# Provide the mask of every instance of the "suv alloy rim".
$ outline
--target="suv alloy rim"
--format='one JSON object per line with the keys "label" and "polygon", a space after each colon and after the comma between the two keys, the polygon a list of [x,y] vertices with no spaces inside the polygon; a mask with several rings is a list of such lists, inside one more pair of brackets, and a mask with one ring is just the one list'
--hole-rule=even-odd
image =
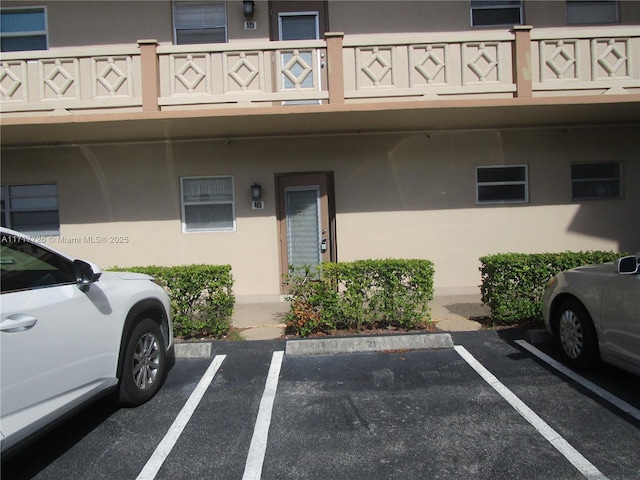
{"label": "suv alloy rim", "polygon": [[153,385],[157,377],[160,366],[160,349],[158,339],[151,333],[146,333],[138,340],[133,357],[133,377],[135,385],[142,390],[146,389]]}

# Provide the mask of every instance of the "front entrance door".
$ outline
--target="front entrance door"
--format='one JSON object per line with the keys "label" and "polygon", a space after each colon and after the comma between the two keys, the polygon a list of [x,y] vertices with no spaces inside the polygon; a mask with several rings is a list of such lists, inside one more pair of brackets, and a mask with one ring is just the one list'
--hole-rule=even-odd
{"label": "front entrance door", "polygon": [[[307,266],[314,266],[324,262],[336,260],[335,237],[335,223],[332,198],[333,184],[333,178],[332,173],[323,172],[303,174],[298,173],[280,175],[276,177],[278,196],[278,213],[280,244],[281,272],[283,275],[289,272],[290,267],[297,269]],[[283,293],[286,293],[287,287],[283,282]]]}

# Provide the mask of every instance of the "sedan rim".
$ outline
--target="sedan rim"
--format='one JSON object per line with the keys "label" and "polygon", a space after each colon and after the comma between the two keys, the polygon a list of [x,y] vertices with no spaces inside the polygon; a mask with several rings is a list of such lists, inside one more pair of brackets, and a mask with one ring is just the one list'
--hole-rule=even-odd
{"label": "sedan rim", "polygon": [[582,326],[578,317],[572,310],[567,310],[561,315],[559,326],[559,332],[561,344],[564,351],[570,359],[576,359],[582,353],[584,340]]}
{"label": "sedan rim", "polygon": [[138,340],[133,357],[133,377],[135,385],[139,388],[144,390],[150,387],[156,380],[160,366],[160,352],[159,343],[154,334],[146,333]]}

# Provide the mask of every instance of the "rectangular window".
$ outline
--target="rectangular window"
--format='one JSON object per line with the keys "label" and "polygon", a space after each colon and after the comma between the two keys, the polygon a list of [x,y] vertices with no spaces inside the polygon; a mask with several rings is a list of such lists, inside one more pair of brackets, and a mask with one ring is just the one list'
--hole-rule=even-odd
{"label": "rectangular window", "polygon": [[216,43],[223,43],[227,41],[226,1],[174,1],[173,6],[174,36],[174,43],[178,45]]}
{"label": "rectangular window", "polygon": [[26,7],[24,8],[8,8],[0,10],[0,50],[4,52],[38,50],[46,50],[48,46],[46,16],[46,11],[45,7]]}
{"label": "rectangular window", "polygon": [[224,231],[235,231],[235,216],[233,180],[233,176],[220,176],[218,177],[187,177],[181,178],[181,192],[182,198],[183,232]]}
{"label": "rectangular window", "polygon": [[60,230],[57,184],[43,184],[41,185],[7,185],[2,187],[1,193],[2,226],[16,230],[29,235],[36,235],[59,236]]}
{"label": "rectangular window", "polygon": [[512,165],[508,166],[482,166],[476,167],[477,204],[483,204],[525,203],[529,201],[528,193],[528,169],[527,165]]}
{"label": "rectangular window", "polygon": [[609,162],[607,163],[583,163],[571,165],[572,196],[572,200],[600,199],[621,198],[622,194],[621,187],[621,166],[619,162]]}
{"label": "rectangular window", "polygon": [[619,11],[619,0],[567,0],[566,4],[567,12],[567,24],[608,24],[620,22]]}
{"label": "rectangular window", "polygon": [[471,26],[508,26],[521,25],[523,22],[523,9],[521,0],[471,0]]}

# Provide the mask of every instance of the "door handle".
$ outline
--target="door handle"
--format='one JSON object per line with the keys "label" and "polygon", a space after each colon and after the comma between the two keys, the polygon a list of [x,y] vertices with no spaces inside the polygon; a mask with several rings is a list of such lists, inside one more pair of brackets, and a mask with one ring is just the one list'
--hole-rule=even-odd
{"label": "door handle", "polygon": [[324,254],[327,250],[327,240],[328,239],[324,238],[321,243],[321,253],[323,253]]}
{"label": "door handle", "polygon": [[25,331],[33,327],[37,322],[37,318],[26,314],[16,314],[8,317],[0,323],[0,331],[10,333],[16,333],[20,332]]}

